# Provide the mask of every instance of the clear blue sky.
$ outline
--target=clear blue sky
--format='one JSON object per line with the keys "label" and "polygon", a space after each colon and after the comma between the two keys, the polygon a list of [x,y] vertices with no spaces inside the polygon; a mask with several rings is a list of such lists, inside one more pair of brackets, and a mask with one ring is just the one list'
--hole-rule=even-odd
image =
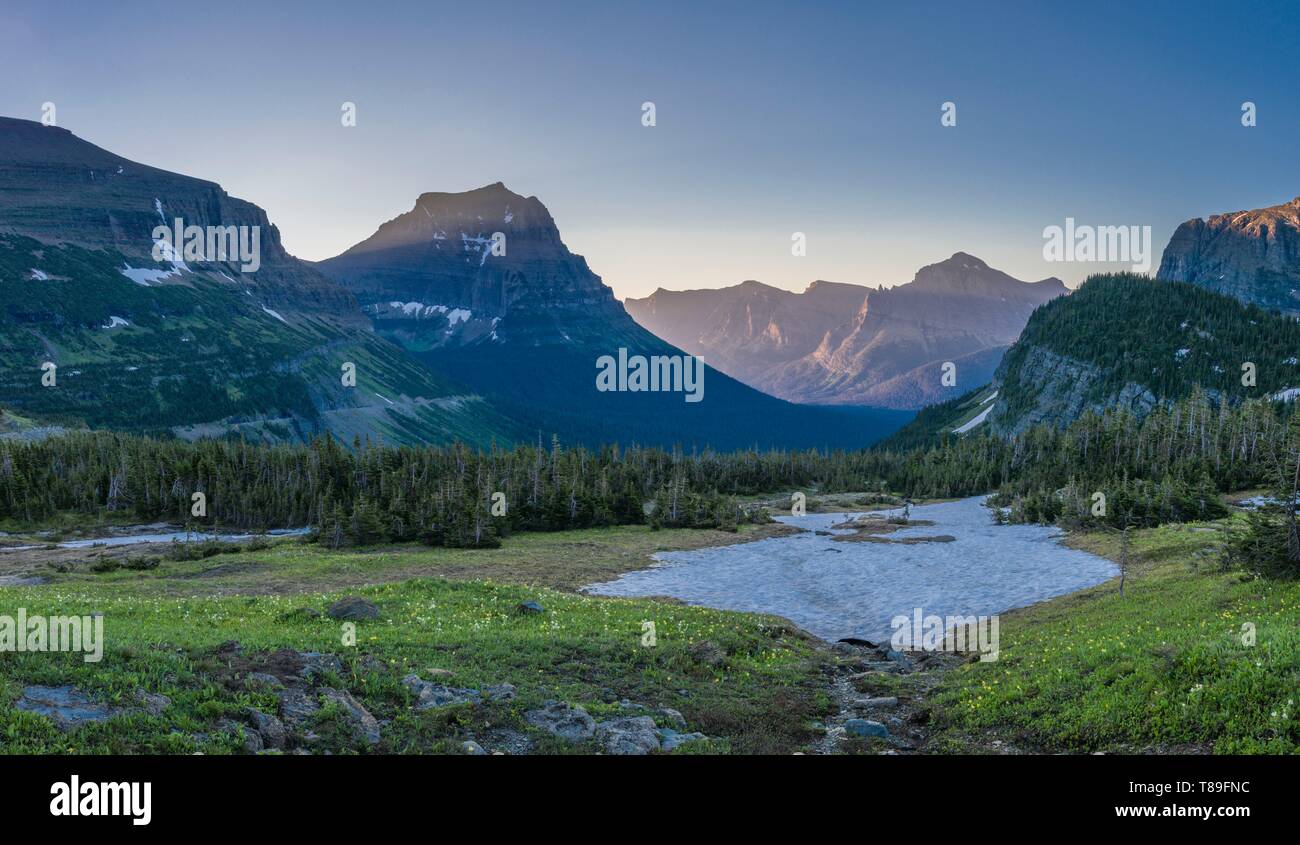
{"label": "clear blue sky", "polygon": [[[122,3],[7,0],[0,8],[0,114],[38,119],[43,101],[57,104],[59,125],[128,158],[212,180],[267,209],[292,253],[315,260],[338,253],[412,205],[421,191],[469,189],[498,180],[549,205],[570,248],[584,255],[621,298],[657,288],[717,287],[752,278],[798,291],[817,278],[887,285],[908,280],[917,268],[962,249],[1025,279],[1057,274],[1074,284],[1095,266],[1048,264],[1041,257],[1043,228],[1072,216],[1082,223],[1152,225],[1157,259],[1174,226],[1190,217],[1273,204],[1300,195],[1300,3],[822,3],[384,3]],[[358,127],[343,129],[338,118],[344,100],[357,103]],[[1258,127],[1241,127],[1242,101],[1258,104]],[[943,101],[957,103],[957,127],[939,126]],[[790,256],[790,235],[807,233],[808,256]],[[641,102],[656,102],[658,126],[641,126]]]}

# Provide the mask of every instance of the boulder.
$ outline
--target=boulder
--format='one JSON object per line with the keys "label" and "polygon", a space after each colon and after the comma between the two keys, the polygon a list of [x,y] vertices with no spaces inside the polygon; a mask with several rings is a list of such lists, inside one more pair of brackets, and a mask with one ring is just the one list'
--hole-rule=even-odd
{"label": "boulder", "polygon": [[280,693],[279,700],[279,708],[280,718],[288,725],[296,727],[306,724],[319,710],[319,704],[316,696],[302,689],[290,688]]}
{"label": "boulder", "polygon": [[284,748],[287,740],[287,732],[282,722],[273,715],[265,714],[254,708],[247,708],[244,712],[245,717],[250,726],[260,734],[266,748],[279,749]]}
{"label": "boulder", "polygon": [[326,614],[331,618],[339,620],[348,620],[355,621],[378,618],[380,614],[377,605],[363,598],[355,596],[348,596],[335,602],[327,609]]}
{"label": "boulder", "polygon": [[653,718],[646,716],[617,718],[596,725],[595,736],[607,753],[615,755],[643,755],[660,750],[659,732]]}
{"label": "boulder", "polygon": [[675,750],[682,745],[690,742],[707,739],[706,735],[697,732],[689,733],[682,733],[672,729],[665,728],[658,731],[661,751],[670,752]]}
{"label": "boulder", "polygon": [[880,722],[857,718],[846,720],[844,727],[846,733],[852,736],[888,739],[890,734],[887,728]]}
{"label": "boulder", "polygon": [[377,721],[348,691],[326,688],[321,690],[322,697],[328,702],[336,704],[351,728],[355,738],[369,745],[376,745],[381,739],[381,730]]}
{"label": "boulder", "polygon": [[590,739],[595,734],[595,722],[583,707],[555,701],[547,701],[542,708],[525,712],[525,720],[528,724],[567,741],[574,742]]}

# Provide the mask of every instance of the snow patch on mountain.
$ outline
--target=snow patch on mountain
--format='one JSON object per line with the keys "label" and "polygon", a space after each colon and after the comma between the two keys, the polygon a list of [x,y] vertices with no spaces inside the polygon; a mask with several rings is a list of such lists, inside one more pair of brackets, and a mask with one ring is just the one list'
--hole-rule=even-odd
{"label": "snow patch on mountain", "polygon": [[984,422],[991,412],[996,407],[996,403],[990,404],[976,416],[966,423],[961,426],[953,430],[958,434],[964,434],[970,431]]}

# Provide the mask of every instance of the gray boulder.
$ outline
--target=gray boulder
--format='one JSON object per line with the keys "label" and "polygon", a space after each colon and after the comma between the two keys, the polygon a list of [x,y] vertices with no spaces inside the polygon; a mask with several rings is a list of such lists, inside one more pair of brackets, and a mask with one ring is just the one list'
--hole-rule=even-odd
{"label": "gray boulder", "polygon": [[351,728],[355,738],[369,745],[376,745],[381,739],[381,729],[376,719],[347,691],[326,688],[321,690],[321,694],[326,701],[337,705]]}
{"label": "gray boulder", "polygon": [[617,755],[643,755],[660,750],[659,732],[653,718],[646,716],[617,718],[596,725],[595,736],[607,753]]}
{"label": "gray boulder", "polygon": [[327,609],[326,614],[331,618],[339,620],[348,620],[355,621],[378,618],[380,614],[377,605],[363,598],[355,596],[349,596],[335,602]]}
{"label": "gray boulder", "polygon": [[687,733],[682,733],[672,729],[663,728],[658,731],[660,742],[660,750],[664,752],[670,752],[689,742],[707,739],[706,735],[697,732]]}
{"label": "gray boulder", "polygon": [[265,747],[275,749],[281,749],[285,747],[287,736],[287,732],[282,722],[273,715],[265,714],[254,708],[247,708],[244,714],[247,721],[261,736]]}
{"label": "gray boulder", "polygon": [[547,701],[542,708],[525,712],[525,720],[528,724],[567,741],[574,742],[590,739],[595,734],[595,722],[583,707],[555,701]]}
{"label": "gray boulder", "polygon": [[865,738],[870,737],[888,739],[890,734],[887,728],[880,722],[857,718],[846,720],[844,727],[847,734]]}

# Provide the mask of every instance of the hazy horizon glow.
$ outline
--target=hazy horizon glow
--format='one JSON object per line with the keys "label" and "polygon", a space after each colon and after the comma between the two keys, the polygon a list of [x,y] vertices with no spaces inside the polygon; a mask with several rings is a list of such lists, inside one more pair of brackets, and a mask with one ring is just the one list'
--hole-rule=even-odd
{"label": "hazy horizon glow", "polygon": [[[39,120],[42,102],[57,104],[59,126],[127,158],[220,183],[229,193],[265,207],[290,253],[316,261],[344,251],[430,191],[464,191],[497,181],[547,204],[568,244],[623,298],[668,289],[723,287],[751,279],[798,292],[817,279],[872,285],[908,282],[917,269],[963,250],[1025,281],[1057,275],[1071,285],[1112,266],[1044,262],[1042,229],[1071,217],[1090,225],[1151,225],[1155,264],[1175,225],[1189,218],[1286,202],[1300,193],[1300,108],[1293,91],[1300,65],[1300,11],[1284,2],[1225,7],[1168,2],[1047,8],[1033,3],[935,4],[908,10],[889,4],[821,4],[808,8],[762,2],[708,4],[504,3],[470,14],[462,3],[399,3],[353,10],[339,3],[222,3],[215,14],[184,16],[171,3],[61,4],[17,0],[0,9],[0,114]],[[940,127],[940,104],[956,102],[958,126]],[[358,126],[340,126],[342,102],[357,103]],[[1241,126],[1241,102],[1257,103],[1258,126]],[[641,102],[656,102],[657,127],[641,126]],[[807,256],[790,256],[790,235],[807,234]]]}

